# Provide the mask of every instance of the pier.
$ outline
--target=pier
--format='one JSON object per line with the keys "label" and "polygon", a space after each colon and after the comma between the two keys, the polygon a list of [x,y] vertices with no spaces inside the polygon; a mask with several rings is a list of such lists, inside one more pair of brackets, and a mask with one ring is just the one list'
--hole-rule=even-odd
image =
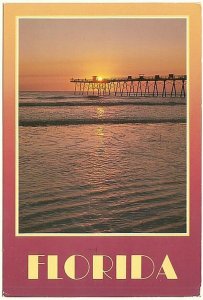
{"label": "pier", "polygon": [[72,78],[70,82],[74,83],[74,94],[83,95],[102,96],[106,96],[110,95],[119,96],[124,97],[122,96],[145,97],[186,97],[186,89],[187,75],[178,75],[170,74],[166,76],[158,75],[150,76],[146,76],[143,74],[139,74],[139,76],[131,76],[115,78],[103,78],[93,75],[91,79],[76,79]]}

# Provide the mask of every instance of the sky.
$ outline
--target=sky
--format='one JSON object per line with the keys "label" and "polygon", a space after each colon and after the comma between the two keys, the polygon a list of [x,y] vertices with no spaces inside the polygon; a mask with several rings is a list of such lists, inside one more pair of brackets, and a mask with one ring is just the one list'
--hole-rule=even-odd
{"label": "sky", "polygon": [[116,77],[135,76],[141,74],[148,76],[156,74],[165,75],[172,73],[179,75],[186,74],[186,19],[100,19],[20,19],[19,24],[19,89],[22,91],[57,91],[73,90],[73,84],[69,82],[71,78],[90,78],[93,76],[99,76],[103,78]]}

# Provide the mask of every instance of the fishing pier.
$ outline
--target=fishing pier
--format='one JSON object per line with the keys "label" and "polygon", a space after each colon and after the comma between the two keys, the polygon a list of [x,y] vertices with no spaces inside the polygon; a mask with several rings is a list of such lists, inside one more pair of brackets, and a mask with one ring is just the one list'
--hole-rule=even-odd
{"label": "fishing pier", "polygon": [[143,74],[138,75],[140,76],[135,77],[131,76],[116,78],[103,78],[93,75],[91,79],[76,79],[72,78],[70,82],[74,83],[74,93],[80,95],[105,96],[111,95],[124,97],[122,96],[147,97],[186,97],[186,89],[187,75],[178,75],[170,74],[167,76],[156,75],[152,76],[146,76]]}

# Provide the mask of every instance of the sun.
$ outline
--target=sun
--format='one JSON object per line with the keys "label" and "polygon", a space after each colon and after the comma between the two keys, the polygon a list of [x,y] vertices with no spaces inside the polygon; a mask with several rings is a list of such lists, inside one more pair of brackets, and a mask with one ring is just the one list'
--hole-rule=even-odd
{"label": "sun", "polygon": [[100,77],[97,77],[98,82],[99,81],[102,81],[103,79],[103,78],[99,76]]}

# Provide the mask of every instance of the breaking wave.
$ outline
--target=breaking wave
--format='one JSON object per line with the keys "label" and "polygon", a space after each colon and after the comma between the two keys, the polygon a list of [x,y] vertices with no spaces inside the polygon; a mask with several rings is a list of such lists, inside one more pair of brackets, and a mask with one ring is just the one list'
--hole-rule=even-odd
{"label": "breaking wave", "polygon": [[19,124],[20,126],[24,126],[28,127],[32,126],[33,127],[52,126],[73,125],[81,125],[102,124],[122,124],[143,123],[153,123],[186,123],[186,119],[184,118],[164,119],[136,119],[132,118],[134,119],[73,119],[53,120],[32,120],[20,121]]}
{"label": "breaking wave", "polygon": [[[99,106],[117,106],[136,105],[146,105],[150,106],[159,105],[169,106],[178,105],[184,105],[187,103],[181,102],[179,103],[174,101],[168,102],[137,102],[127,101],[123,102],[119,101],[115,102],[103,102],[99,101],[89,102],[84,101],[86,102],[29,102],[19,103],[19,106],[22,107],[26,107],[51,106]],[[58,97],[57,99],[63,99]]]}

